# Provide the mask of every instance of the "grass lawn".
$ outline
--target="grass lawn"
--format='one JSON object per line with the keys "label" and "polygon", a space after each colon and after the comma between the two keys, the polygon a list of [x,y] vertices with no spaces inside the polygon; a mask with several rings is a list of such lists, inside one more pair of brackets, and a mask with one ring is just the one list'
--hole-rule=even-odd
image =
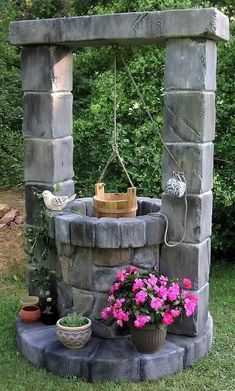
{"label": "grass lawn", "polygon": [[103,383],[89,384],[74,378],[61,378],[33,366],[24,359],[16,350],[14,324],[16,315],[19,309],[18,305],[20,297],[26,293],[26,285],[22,278],[9,273],[0,275],[0,391],[69,391],[78,390],[83,391],[94,390],[107,391],[112,390],[125,391],[127,387],[131,391],[139,390],[156,391],[168,390],[173,391],[200,391],[204,390],[221,391],[235,391],[235,332],[234,290],[235,269],[234,265],[216,265],[212,266],[211,279],[211,289],[210,310],[213,316],[215,329],[213,349],[206,357],[191,367],[178,374],[152,382],[132,383],[123,382],[115,383]]}

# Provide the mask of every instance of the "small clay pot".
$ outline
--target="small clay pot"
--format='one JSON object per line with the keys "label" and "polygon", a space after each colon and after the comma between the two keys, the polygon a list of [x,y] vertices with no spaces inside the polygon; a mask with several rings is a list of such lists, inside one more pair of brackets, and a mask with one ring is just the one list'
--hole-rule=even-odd
{"label": "small clay pot", "polygon": [[39,320],[41,316],[41,312],[38,306],[34,305],[29,305],[31,306],[26,306],[22,308],[21,309],[19,313],[20,318],[26,323],[33,323],[39,321]]}

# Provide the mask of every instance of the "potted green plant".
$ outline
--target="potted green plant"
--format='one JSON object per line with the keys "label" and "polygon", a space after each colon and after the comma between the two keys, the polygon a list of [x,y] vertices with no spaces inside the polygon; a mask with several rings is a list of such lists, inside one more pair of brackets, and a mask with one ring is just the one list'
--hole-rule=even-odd
{"label": "potted green plant", "polygon": [[83,347],[90,340],[92,331],[91,328],[91,320],[88,318],[80,314],[74,313],[69,314],[66,316],[58,320],[56,324],[57,334],[61,343],[66,347],[72,349],[79,349]]}
{"label": "potted green plant", "polygon": [[188,317],[193,315],[198,301],[198,297],[187,290],[191,288],[191,281],[186,278],[181,282],[177,280],[171,282],[166,276],[160,275],[155,270],[148,273],[140,273],[136,267],[132,266],[116,273],[117,279],[111,287],[108,298],[109,306],[103,309],[102,314],[102,319],[107,320],[111,315],[120,327],[127,323],[130,325],[130,331],[133,343],[139,352],[146,353],[151,353],[157,351],[165,341],[167,326],[172,324],[184,314]]}

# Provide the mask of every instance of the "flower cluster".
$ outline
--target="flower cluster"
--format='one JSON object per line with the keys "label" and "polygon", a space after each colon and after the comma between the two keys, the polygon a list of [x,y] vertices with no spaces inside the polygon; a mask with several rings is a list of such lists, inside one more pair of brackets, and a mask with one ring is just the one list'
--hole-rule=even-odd
{"label": "flower cluster", "polygon": [[192,288],[191,280],[184,278],[182,282],[177,281],[170,281],[166,276],[160,275],[154,271],[150,273],[140,273],[136,267],[131,266],[116,273],[117,280],[111,287],[109,292],[108,301],[110,305],[102,310],[102,317],[105,321],[111,316],[115,319],[117,324],[122,327],[126,323],[132,322],[135,328],[141,328],[148,324],[154,324],[158,327],[166,327],[174,323],[175,320],[185,313],[187,317],[192,316],[196,308],[198,299],[196,295],[186,291]]}

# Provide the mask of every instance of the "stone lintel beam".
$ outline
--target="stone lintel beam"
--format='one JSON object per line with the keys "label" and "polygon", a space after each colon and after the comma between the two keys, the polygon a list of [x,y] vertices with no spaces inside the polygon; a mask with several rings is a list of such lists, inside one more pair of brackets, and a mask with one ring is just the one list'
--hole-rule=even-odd
{"label": "stone lintel beam", "polygon": [[161,11],[125,13],[106,15],[82,16],[36,20],[13,21],[10,25],[10,43],[17,45],[29,45],[36,44],[59,45],[76,47],[93,46],[103,46],[117,44],[122,45],[151,44],[162,43],[168,39],[189,37],[192,38],[205,38],[217,41],[229,39],[229,19],[215,8],[208,8],[206,9],[192,9]]}

